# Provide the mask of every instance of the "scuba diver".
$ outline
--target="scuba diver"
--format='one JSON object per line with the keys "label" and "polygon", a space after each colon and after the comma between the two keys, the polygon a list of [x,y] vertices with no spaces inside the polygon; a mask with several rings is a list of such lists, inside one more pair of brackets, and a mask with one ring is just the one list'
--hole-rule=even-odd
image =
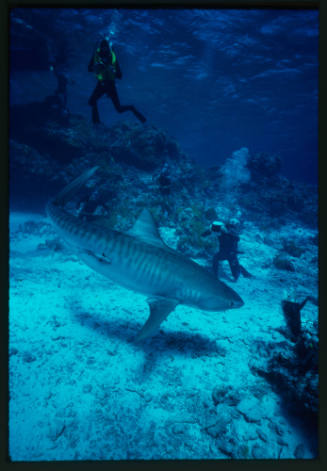
{"label": "scuba diver", "polygon": [[67,86],[69,82],[68,78],[67,73],[63,67],[58,65],[57,63],[53,63],[52,65],[51,63],[50,69],[54,74],[57,80],[57,88],[54,93],[61,105],[61,108],[67,112],[68,112],[67,105]]}
{"label": "scuba diver", "polygon": [[122,73],[116,56],[106,39],[103,39],[100,44],[96,49],[90,60],[88,67],[88,72],[94,72],[98,81],[96,86],[88,102],[92,109],[92,121],[96,124],[100,123],[99,115],[97,105],[97,100],[105,94],[111,99],[116,110],[120,113],[128,111],[132,111],[137,118],[143,123],[147,120],[133,105],[121,105],[119,99],[115,84],[115,78],[122,79]]}
{"label": "scuba diver", "polygon": [[253,276],[242,266],[241,266],[238,260],[237,254],[242,253],[238,249],[238,244],[240,239],[239,235],[239,221],[235,219],[231,219],[225,226],[222,222],[214,221],[211,226],[211,228],[203,233],[202,236],[206,236],[214,232],[218,234],[219,244],[219,251],[214,256],[212,265],[215,276],[218,276],[219,262],[225,260],[229,261],[230,268],[235,282],[239,278],[240,274],[250,279]]}
{"label": "scuba diver", "polygon": [[45,102],[51,111],[56,117],[65,121],[69,118],[69,110],[67,106],[67,86],[70,84],[75,84],[74,80],[70,78],[66,68],[64,65],[57,62],[52,62],[50,66],[50,71],[53,72],[57,80],[57,88],[52,95],[46,97]]}
{"label": "scuba diver", "polygon": [[63,41],[54,43],[49,41],[47,43],[49,70],[55,75],[57,82],[57,87],[53,94],[45,98],[45,101],[54,113],[61,118],[67,118],[69,114],[67,103],[68,99],[67,94],[67,88],[69,84],[75,84],[74,80],[70,78],[67,70],[68,54],[67,50],[68,48],[66,42]]}

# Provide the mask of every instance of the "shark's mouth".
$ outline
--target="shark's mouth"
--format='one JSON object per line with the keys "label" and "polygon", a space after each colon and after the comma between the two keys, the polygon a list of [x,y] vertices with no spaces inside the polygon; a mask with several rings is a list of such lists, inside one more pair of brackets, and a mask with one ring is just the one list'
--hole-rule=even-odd
{"label": "shark's mouth", "polygon": [[103,253],[101,254],[96,254],[90,250],[86,250],[88,249],[84,250],[84,254],[88,256],[88,257],[92,257],[97,262],[105,264],[110,265],[112,264],[112,260]]}

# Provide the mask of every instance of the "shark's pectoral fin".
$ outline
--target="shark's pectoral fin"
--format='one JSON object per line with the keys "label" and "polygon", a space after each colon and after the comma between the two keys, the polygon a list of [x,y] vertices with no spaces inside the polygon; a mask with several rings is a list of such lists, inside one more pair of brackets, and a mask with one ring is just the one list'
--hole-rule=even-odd
{"label": "shark's pectoral fin", "polygon": [[149,305],[150,310],[150,314],[148,319],[136,337],[134,341],[139,342],[153,335],[154,332],[158,329],[160,325],[175,308],[178,303],[179,302],[173,299],[157,298],[151,298],[147,300]]}

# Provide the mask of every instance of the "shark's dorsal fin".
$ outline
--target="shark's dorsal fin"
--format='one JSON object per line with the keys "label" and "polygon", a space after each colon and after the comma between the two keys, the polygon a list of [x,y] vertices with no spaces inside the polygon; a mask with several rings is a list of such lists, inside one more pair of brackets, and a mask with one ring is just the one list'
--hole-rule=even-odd
{"label": "shark's dorsal fin", "polygon": [[127,233],[132,236],[136,237],[145,242],[149,244],[164,248],[168,248],[167,247],[162,240],[160,236],[159,232],[152,215],[147,209],[143,209],[142,213],[140,215],[137,219],[133,226]]}
{"label": "shark's dorsal fin", "polygon": [[151,336],[157,331],[160,325],[175,308],[178,303],[178,301],[174,299],[164,298],[154,298],[156,297],[147,299],[149,305],[150,311],[149,317],[139,333],[134,340],[135,343],[142,341]]}

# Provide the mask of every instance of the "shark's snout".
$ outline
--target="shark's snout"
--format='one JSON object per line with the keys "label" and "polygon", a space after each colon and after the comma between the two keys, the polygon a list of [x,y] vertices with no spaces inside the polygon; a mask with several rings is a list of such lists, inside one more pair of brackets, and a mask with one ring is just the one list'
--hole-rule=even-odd
{"label": "shark's snout", "polygon": [[233,299],[231,302],[231,308],[240,308],[244,305],[244,301],[237,295],[238,298],[237,299]]}
{"label": "shark's snout", "polygon": [[227,309],[235,309],[240,308],[244,305],[244,301],[242,299],[232,288],[228,287],[227,290],[228,296],[226,296],[228,305]]}

